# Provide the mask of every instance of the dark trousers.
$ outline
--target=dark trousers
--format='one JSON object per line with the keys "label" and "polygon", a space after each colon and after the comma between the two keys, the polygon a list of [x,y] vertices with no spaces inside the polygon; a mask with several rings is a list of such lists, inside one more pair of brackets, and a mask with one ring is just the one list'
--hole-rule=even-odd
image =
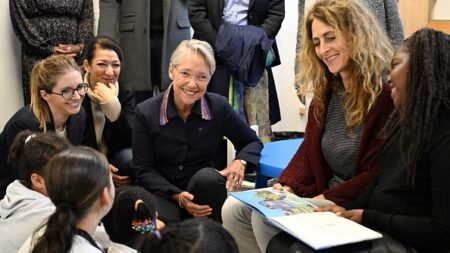
{"label": "dark trousers", "polygon": [[111,155],[109,159],[110,163],[120,170],[118,172],[119,176],[120,175],[135,177],[134,173],[131,168],[132,154],[132,149],[130,148],[126,148],[117,151]]}
{"label": "dark trousers", "polygon": [[[192,176],[185,190],[194,195],[193,203],[200,205],[209,205],[212,209],[212,214],[208,217],[218,222],[222,223],[221,210],[224,202],[227,197],[227,191],[225,185],[225,178],[220,175],[215,169],[207,167],[200,170]],[[159,219],[168,224],[178,222],[192,217],[186,210],[179,207],[177,203],[170,199],[161,196],[153,195]]]}

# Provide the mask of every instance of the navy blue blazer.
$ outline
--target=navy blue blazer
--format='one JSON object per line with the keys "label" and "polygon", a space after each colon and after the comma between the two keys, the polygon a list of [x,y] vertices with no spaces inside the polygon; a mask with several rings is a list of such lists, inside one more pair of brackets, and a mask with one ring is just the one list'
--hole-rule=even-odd
{"label": "navy blue blazer", "polygon": [[[258,165],[261,151],[263,146],[253,130],[245,123],[233,109],[225,98],[217,94],[207,92],[202,99],[195,103],[191,114],[186,121],[179,117],[173,102],[173,94],[171,89],[143,102],[136,107],[136,117],[132,143],[133,159],[132,166],[136,174],[137,183],[153,193],[167,197],[185,190],[190,179],[198,170],[207,167],[212,167],[220,170],[225,168],[216,168],[214,164],[216,152],[220,142],[226,137],[233,143],[236,150],[236,158],[246,160],[251,168]],[[165,92],[172,92],[165,101],[164,99]]]}

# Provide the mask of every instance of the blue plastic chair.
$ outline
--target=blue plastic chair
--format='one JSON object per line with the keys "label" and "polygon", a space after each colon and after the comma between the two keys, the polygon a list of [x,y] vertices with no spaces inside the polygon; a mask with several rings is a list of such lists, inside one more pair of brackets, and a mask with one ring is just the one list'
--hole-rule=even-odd
{"label": "blue plastic chair", "polygon": [[281,173],[286,167],[298,149],[304,138],[299,138],[297,139],[291,139],[273,142],[268,143],[264,144],[264,147],[261,153],[261,158],[259,162],[259,167],[256,174],[255,188],[262,188],[267,187],[267,180],[274,178],[278,178]]}

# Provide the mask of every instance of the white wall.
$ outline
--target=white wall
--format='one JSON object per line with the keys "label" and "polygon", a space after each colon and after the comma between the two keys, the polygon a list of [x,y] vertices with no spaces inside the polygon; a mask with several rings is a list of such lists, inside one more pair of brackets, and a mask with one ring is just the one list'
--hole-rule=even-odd
{"label": "white wall", "polygon": [[23,105],[22,88],[20,65],[20,45],[14,34],[10,20],[9,9],[9,1],[4,0],[0,2],[0,50],[1,54],[0,61],[0,129],[2,129],[7,120]]}
{"label": "white wall", "polygon": [[274,68],[273,69],[281,111],[281,121],[273,126],[273,131],[304,131],[306,121],[304,116],[300,116],[299,111],[300,103],[297,97],[295,88],[294,87],[294,66],[296,42],[298,22],[298,0],[287,0],[285,3],[285,18],[281,28],[276,38],[282,64]]}

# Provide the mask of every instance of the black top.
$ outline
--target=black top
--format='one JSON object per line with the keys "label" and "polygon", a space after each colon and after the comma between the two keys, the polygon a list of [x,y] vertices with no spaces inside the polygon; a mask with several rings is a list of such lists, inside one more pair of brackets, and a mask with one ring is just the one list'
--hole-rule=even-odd
{"label": "black top", "polygon": [[417,249],[424,252],[450,250],[450,226],[450,168],[449,164],[450,150],[450,114],[442,113],[437,126],[430,140],[426,144],[424,157],[417,168],[415,186],[413,187],[407,185],[405,164],[401,157],[399,141],[394,139],[383,155],[382,167],[379,176],[369,188],[354,202],[348,205],[346,209],[354,209],[363,208],[362,224],[370,228],[384,232],[403,242],[408,244]]}
{"label": "black top", "polygon": [[[196,101],[192,113],[185,122],[178,115],[173,100],[173,92],[169,89],[170,93],[167,97],[167,107],[164,107],[164,96],[167,91],[138,105],[136,109],[136,116],[132,142],[133,156],[132,167],[136,173],[137,183],[153,193],[168,197],[185,189],[191,177],[199,170],[206,167],[214,167],[214,158],[219,144],[225,136],[233,143],[236,150],[236,158],[246,160],[250,167],[258,165],[262,144],[256,135],[231,107],[226,99],[218,94],[206,93],[202,100]],[[220,170],[224,168],[216,168]]]}
{"label": "black top", "polygon": [[[119,89],[118,99],[121,105],[121,111],[117,120],[113,122],[109,121],[106,117],[102,136],[108,148],[108,158],[117,151],[126,148],[131,148],[131,138],[134,121],[135,100],[134,91],[130,91]],[[86,123],[85,140],[84,144],[98,150],[95,131],[90,97],[86,95],[82,103],[83,108],[87,112]]]}
{"label": "black top", "polygon": [[[7,163],[7,159],[11,145],[18,133],[24,130],[28,130],[36,132],[43,132],[39,127],[39,123],[32,112],[29,106],[24,106],[9,119],[0,135],[0,199],[5,195],[6,187],[17,177],[11,170],[11,169]],[[79,113],[68,118],[66,125],[66,137],[69,142],[74,145],[79,145],[83,143],[83,138],[85,127],[86,115],[84,109],[82,107]],[[54,131],[54,123],[52,121],[47,124],[47,131]]]}

